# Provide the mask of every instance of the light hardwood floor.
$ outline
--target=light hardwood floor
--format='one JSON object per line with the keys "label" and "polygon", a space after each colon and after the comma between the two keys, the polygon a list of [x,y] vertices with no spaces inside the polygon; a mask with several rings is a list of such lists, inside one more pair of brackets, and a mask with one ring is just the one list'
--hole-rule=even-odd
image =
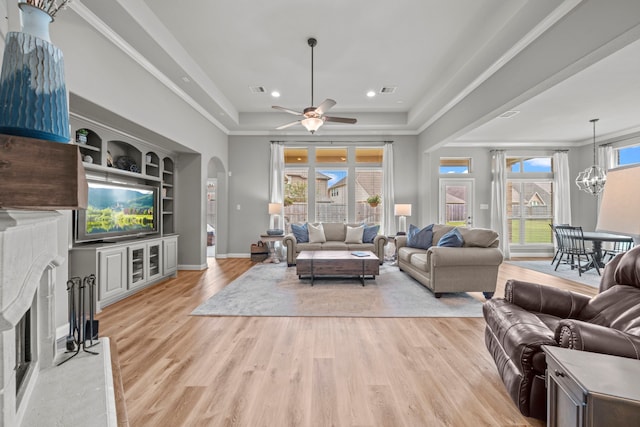
{"label": "light hardwood floor", "polygon": [[[253,265],[248,259],[210,260],[208,271],[180,271],[177,276],[106,308],[99,316],[101,335],[110,337],[116,342],[130,426],[423,426],[544,426],[543,422],[522,417],[509,398],[484,343],[484,320],[480,318],[326,318],[212,317],[190,316],[192,310]],[[547,284],[592,295],[596,289],[504,263],[501,267],[496,296],[502,296],[505,279],[513,278]],[[483,301],[481,294],[473,295]]]}

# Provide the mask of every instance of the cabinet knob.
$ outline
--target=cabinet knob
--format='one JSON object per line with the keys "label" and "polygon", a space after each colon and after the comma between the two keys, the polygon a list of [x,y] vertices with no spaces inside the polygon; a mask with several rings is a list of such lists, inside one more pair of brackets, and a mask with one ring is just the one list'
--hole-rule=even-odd
{"label": "cabinet knob", "polygon": [[556,376],[560,377],[564,377],[565,375],[564,373],[556,369],[555,368],[554,372]]}

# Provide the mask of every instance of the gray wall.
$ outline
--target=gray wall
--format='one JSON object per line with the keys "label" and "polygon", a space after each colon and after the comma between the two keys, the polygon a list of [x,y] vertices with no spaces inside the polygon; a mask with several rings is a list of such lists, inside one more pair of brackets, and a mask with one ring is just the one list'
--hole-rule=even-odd
{"label": "gray wall", "polygon": [[[228,178],[229,192],[228,214],[229,218],[229,235],[228,256],[248,256],[251,242],[256,242],[269,226],[269,217],[267,209],[269,196],[269,185],[270,141],[269,137],[255,137],[231,136],[229,143],[230,174]],[[410,136],[385,136],[374,140],[379,141],[394,140],[395,200],[400,203],[411,203],[416,207],[418,202],[417,181],[419,163],[417,153],[417,138]],[[375,138],[368,137],[364,138],[352,137],[348,138],[332,138],[333,142],[348,141],[370,141]],[[407,219],[408,224],[413,218],[419,218],[419,208],[412,211],[413,216]],[[314,141],[307,137],[292,141]]]}

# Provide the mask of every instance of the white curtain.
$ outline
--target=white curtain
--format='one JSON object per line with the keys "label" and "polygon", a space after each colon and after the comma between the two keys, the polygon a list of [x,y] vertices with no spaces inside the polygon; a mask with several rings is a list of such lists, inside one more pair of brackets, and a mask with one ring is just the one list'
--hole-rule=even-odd
{"label": "white curtain", "polygon": [[383,162],[383,187],[382,191],[383,205],[383,213],[384,221],[381,232],[385,235],[395,235],[395,229],[394,204],[395,197],[394,194],[394,177],[393,142],[388,141],[384,143]]}
{"label": "white curtain", "polygon": [[602,145],[598,147],[598,165],[606,171],[607,171],[615,167],[615,160],[613,147],[610,145]]}
{"label": "white curtain", "polygon": [[510,259],[509,240],[509,230],[507,218],[506,191],[507,180],[506,179],[506,155],[504,150],[494,150],[492,153],[492,174],[491,197],[491,226],[499,235],[500,242],[499,246],[503,253],[505,259]]}
{"label": "white curtain", "polygon": [[570,175],[567,151],[556,151],[553,155],[554,174],[553,183],[553,207],[554,205],[553,220],[553,224],[571,224],[571,201],[570,197],[571,179]]}
{"label": "white curtain", "polygon": [[[284,170],[285,166],[284,157],[284,145],[282,142],[272,141],[271,144],[270,182],[270,194],[269,199],[270,203],[280,203],[282,206],[284,199]],[[283,221],[278,220],[275,228],[285,228]],[[272,225],[277,218],[270,218],[270,222]],[[278,215],[279,217],[283,215]]]}

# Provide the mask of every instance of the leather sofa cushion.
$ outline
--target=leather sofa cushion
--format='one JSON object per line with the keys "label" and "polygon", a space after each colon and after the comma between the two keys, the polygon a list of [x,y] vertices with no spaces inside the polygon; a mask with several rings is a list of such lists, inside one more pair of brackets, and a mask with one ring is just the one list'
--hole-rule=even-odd
{"label": "leather sofa cushion", "polygon": [[589,302],[577,316],[578,319],[590,323],[608,327],[629,333],[633,335],[640,336],[640,289],[625,285],[616,285],[592,298]]}

